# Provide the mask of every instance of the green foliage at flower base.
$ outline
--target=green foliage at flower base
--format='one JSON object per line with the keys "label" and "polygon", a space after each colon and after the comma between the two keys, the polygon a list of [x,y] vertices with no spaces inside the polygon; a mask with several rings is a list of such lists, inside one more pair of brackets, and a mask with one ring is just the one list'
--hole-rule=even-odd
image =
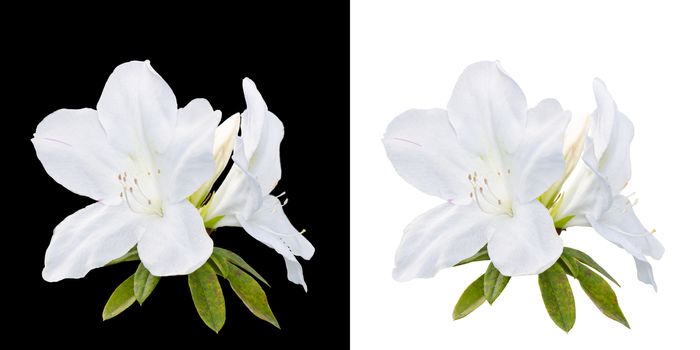
{"label": "green foliage at flower base", "polygon": [[[576,311],[574,297],[567,275],[578,281],[580,286],[596,307],[606,316],[629,328],[629,325],[619,306],[615,292],[605,279],[606,278],[619,286],[616,280],[588,255],[576,249],[565,247],[561,256],[557,262],[537,277],[544,305],[553,322],[567,333],[573,328],[576,317]],[[457,320],[466,316],[474,311],[486,301],[491,305],[504,290],[510,278],[501,274],[491,262],[485,273],[472,282],[461,295],[453,311],[453,319]],[[485,247],[471,257],[460,261],[456,266],[467,264],[472,262],[489,260],[487,249]]]}
{"label": "green foliage at flower base", "polygon": [[[238,255],[226,249],[215,247],[211,257],[204,265],[187,276],[189,286],[195,309],[204,323],[217,333],[222,329],[226,319],[225,301],[219,280],[219,276],[227,280],[231,288],[248,309],[257,317],[280,329],[279,323],[270,309],[266,294],[258,280],[269,287],[269,283]],[[160,277],[152,275],[141,262],[135,273],[128,278],[117,287],[108,300],[103,311],[103,320],[107,320],[120,314],[137,301],[141,306],[158,284]],[[108,264],[139,260],[135,249]]]}

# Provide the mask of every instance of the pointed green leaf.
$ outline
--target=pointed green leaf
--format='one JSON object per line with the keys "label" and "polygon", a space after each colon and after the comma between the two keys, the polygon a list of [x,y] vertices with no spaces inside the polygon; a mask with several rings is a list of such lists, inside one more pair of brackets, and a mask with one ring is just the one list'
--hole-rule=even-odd
{"label": "pointed green leaf", "polygon": [[209,260],[211,266],[214,270],[216,274],[225,278],[227,278],[228,271],[228,267],[227,267],[229,263],[226,259],[218,255],[214,254],[213,253]]}
{"label": "pointed green leaf", "polygon": [[554,323],[567,333],[571,330],[575,322],[575,305],[574,298],[567,276],[560,264],[555,264],[547,270],[538,275],[538,279],[542,297],[547,311]]}
{"label": "pointed green leaf", "polygon": [[630,327],[626,319],[619,306],[615,293],[610,285],[600,276],[579,262],[579,282],[584,291],[603,314],[629,328]]}
{"label": "pointed green leaf", "polygon": [[142,304],[155,288],[159,281],[160,277],[152,275],[145,267],[142,262],[140,263],[134,276],[134,294],[139,304]]}
{"label": "pointed green leaf", "polygon": [[458,320],[468,315],[480,306],[486,299],[484,295],[484,275],[482,275],[469,285],[462,294],[454,308],[453,313],[453,320]]}
{"label": "pointed green leaf", "polygon": [[188,282],[190,289],[192,298],[199,315],[206,325],[213,330],[218,333],[224,324],[226,316],[224,298],[216,273],[209,263],[205,263],[199,269],[188,275]]}
{"label": "pointed green leaf", "polygon": [[113,318],[125,310],[134,303],[136,299],[134,295],[134,275],[131,275],[114,290],[104,307],[102,315],[103,321]]}
{"label": "pointed green leaf", "polygon": [[606,271],[589,256],[581,251],[568,247],[564,247],[563,255],[569,256],[574,258],[580,262],[591,267],[613,282],[619,287],[620,287],[619,283]]}
{"label": "pointed green leaf", "polygon": [[217,255],[215,256],[221,257],[236,265],[247,272],[252,275],[265,284],[270,287],[269,283],[258,273],[238,255],[229,250],[217,247],[214,247],[214,251],[212,255]]}
{"label": "pointed green leaf", "polygon": [[124,255],[123,256],[109,262],[106,266],[117,264],[123,262],[131,261],[135,261],[139,260],[137,249],[134,247]]}
{"label": "pointed green leaf", "polygon": [[495,267],[492,262],[490,263],[484,276],[484,295],[489,304],[492,304],[501,293],[509,282],[510,278],[509,276],[502,275]]}
{"label": "pointed green leaf", "polygon": [[228,264],[228,279],[233,290],[253,314],[259,318],[270,323],[279,329],[279,324],[270,308],[265,292],[255,279],[234,264]]}
{"label": "pointed green leaf", "polygon": [[558,262],[564,267],[565,272],[575,278],[578,278],[578,270],[577,265],[578,265],[577,261],[573,258],[569,256],[562,254]]}
{"label": "pointed green leaf", "polygon": [[473,262],[480,261],[489,260],[489,256],[488,254],[487,247],[485,246],[475,254],[472,256],[461,261],[454,265],[455,267],[458,266]]}

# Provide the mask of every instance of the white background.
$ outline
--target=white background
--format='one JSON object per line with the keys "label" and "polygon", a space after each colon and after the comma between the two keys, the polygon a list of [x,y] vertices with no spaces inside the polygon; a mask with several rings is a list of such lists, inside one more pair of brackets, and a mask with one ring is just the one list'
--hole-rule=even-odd
{"label": "white background", "polygon": [[[689,2],[658,1],[656,6],[632,2],[580,1],[576,5],[562,1],[500,1],[466,2],[353,1],[351,7],[351,225],[351,340],[354,349],[472,349],[476,347],[538,349],[628,349],[697,348],[700,305],[700,231],[696,220],[700,216],[698,156],[700,149],[700,11]],[[465,287],[486,270],[485,262],[444,270],[432,279],[398,283],[391,278],[394,253],[407,222],[441,202],[408,185],[395,173],[380,142],[386,126],[396,115],[409,108],[445,107],[457,78],[468,63],[498,59],[524,91],[530,106],[547,97],[555,97],[578,118],[596,109],[590,84],[596,75],[606,82],[619,107],[635,123],[636,135],[632,145],[632,180],[626,189],[636,192],[641,202],[634,208],[642,220],[666,246],[666,256],[653,264],[659,291],[637,281],[633,259],[588,228],[572,229],[563,234],[565,244],[588,252],[623,285],[615,290],[632,329],[627,329],[602,315],[572,280],[577,306],[577,323],[568,335],[553,325],[541,301],[536,276],[514,278],[493,306],[486,304],[462,320],[451,321],[452,308]]]}

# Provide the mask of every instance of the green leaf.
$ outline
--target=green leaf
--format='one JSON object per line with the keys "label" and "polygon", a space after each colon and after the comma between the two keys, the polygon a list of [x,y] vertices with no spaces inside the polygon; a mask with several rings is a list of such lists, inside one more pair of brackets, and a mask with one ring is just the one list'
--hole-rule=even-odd
{"label": "green leaf", "polygon": [[480,261],[489,260],[488,252],[486,246],[485,246],[475,254],[472,256],[461,261],[454,265],[454,266],[458,266],[473,262]]}
{"label": "green leaf", "polygon": [[228,272],[228,267],[227,267],[229,263],[226,259],[220,256],[213,254],[212,255],[209,260],[211,266],[214,270],[216,274],[225,278],[227,278]]}
{"label": "green leaf", "polygon": [[223,295],[216,273],[209,263],[205,263],[199,269],[188,275],[188,282],[190,289],[192,298],[199,315],[206,325],[213,330],[218,333],[224,324],[226,316],[225,304]]}
{"label": "green leaf", "polygon": [[102,315],[103,321],[113,318],[125,310],[134,303],[136,299],[134,295],[134,275],[131,275],[114,290],[107,302],[103,310]]}
{"label": "green leaf", "polygon": [[571,330],[575,322],[575,305],[574,298],[567,276],[560,264],[555,264],[547,270],[539,274],[538,278],[541,294],[548,313],[555,324],[567,333]]}
{"label": "green leaf", "polygon": [[509,282],[510,278],[509,276],[502,275],[495,267],[492,262],[490,263],[484,276],[484,295],[489,304],[492,304],[501,293]]}
{"label": "green leaf", "polygon": [[484,275],[482,275],[469,285],[462,294],[454,308],[453,313],[453,319],[456,320],[463,318],[475,310],[486,300],[484,294]]}
{"label": "green leaf", "polygon": [[255,277],[269,287],[271,285],[258,273],[238,255],[229,250],[217,247],[214,247],[213,256],[221,257],[239,267]]}
{"label": "green leaf", "polygon": [[228,264],[228,280],[233,290],[253,314],[259,318],[270,323],[279,329],[279,324],[271,310],[265,293],[259,283],[252,277],[237,266],[233,264]]}
{"label": "green leaf", "polygon": [[600,276],[579,262],[579,282],[584,291],[603,314],[629,328],[630,327],[626,319],[619,306],[615,293],[610,285]]}
{"label": "green leaf", "polygon": [[123,256],[109,262],[106,266],[112,265],[124,262],[131,261],[135,261],[139,260],[138,252],[137,251],[136,247],[134,247],[124,255]]}
{"label": "green leaf", "polygon": [[565,267],[565,272],[575,278],[578,278],[578,270],[577,265],[578,265],[577,261],[573,258],[569,256],[562,254],[558,262],[564,265],[561,267]]}
{"label": "green leaf", "polygon": [[152,275],[145,267],[142,262],[140,263],[134,276],[134,294],[139,304],[142,304],[155,288],[159,281],[160,277]]}
{"label": "green leaf", "polygon": [[594,269],[613,282],[619,287],[620,287],[619,283],[606,271],[589,256],[581,251],[568,247],[564,247],[563,255],[574,258],[580,262]]}

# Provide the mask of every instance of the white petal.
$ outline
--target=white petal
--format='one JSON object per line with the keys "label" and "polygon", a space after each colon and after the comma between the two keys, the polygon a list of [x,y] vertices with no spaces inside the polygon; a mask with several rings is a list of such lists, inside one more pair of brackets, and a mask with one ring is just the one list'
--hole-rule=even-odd
{"label": "white petal", "polygon": [[288,258],[290,257],[284,256],[285,265],[287,270],[287,276],[289,281],[302,286],[306,292],[308,289],[304,279],[302,267],[295,257]]}
{"label": "white petal", "polygon": [[196,270],[207,261],[213,250],[213,242],[206,231],[198,210],[187,201],[171,204],[167,204],[164,208],[164,217],[151,216],[144,233],[138,244],[138,252],[141,260],[150,273],[157,276],[186,275]]}
{"label": "white petal", "polygon": [[630,145],[634,135],[634,127],[630,120],[623,114],[618,112],[612,136],[603,157],[598,164],[600,173],[605,177],[614,193],[619,193],[627,184],[631,176]]}
{"label": "white petal", "polygon": [[178,202],[196,191],[202,184],[213,176],[215,169],[214,157],[212,153],[215,129],[221,118],[221,111],[214,111],[206,99],[195,99],[183,108],[178,110],[178,119],[172,140],[166,152],[157,156],[158,163],[162,171],[160,175],[160,182],[161,188],[169,202]]}
{"label": "white petal", "polygon": [[230,169],[221,185],[213,195],[208,206],[205,220],[208,221],[223,216],[223,218],[213,227],[232,226],[238,222],[239,218],[247,219],[262,206],[263,194],[258,183],[246,169],[247,163],[244,154],[244,147],[239,137],[237,143],[237,149],[234,153],[233,157],[234,163]]}
{"label": "white petal", "polygon": [[256,239],[274,250],[285,258],[285,262],[288,270],[288,279],[293,282],[302,285],[306,288],[303,278],[301,267],[296,260],[295,256],[300,256],[307,260],[311,258],[315,250],[309,241],[293,227],[284,213],[281,205],[278,199],[273,196],[267,196],[263,202],[262,207],[247,220],[239,218],[240,223],[247,233]]}
{"label": "white petal", "polygon": [[617,107],[605,84],[600,79],[596,78],[593,82],[594,95],[596,100],[597,108],[592,117],[592,123],[590,131],[594,144],[596,158],[600,159],[607,148],[610,141],[617,111]]}
{"label": "white petal", "polygon": [[295,229],[286,216],[279,200],[274,196],[269,195],[264,198],[261,208],[246,220],[239,219],[246,230],[250,235],[272,248],[276,250],[279,254],[289,256],[288,252],[308,260],[313,256],[315,249],[307,239]]}
{"label": "white petal", "polygon": [[638,279],[644,283],[648,284],[653,286],[655,291],[657,291],[657,285],[654,279],[652,267],[650,263],[645,259],[639,259],[635,257],[634,259],[637,270]]}
{"label": "white petal", "polygon": [[395,266],[392,277],[399,281],[405,281],[415,278],[431,278],[440,270],[452,266],[458,262],[473,255],[485,245],[494,230],[489,224],[492,217],[483,213],[474,205],[465,206],[446,203],[432,209],[418,217],[407,226],[395,257]]}
{"label": "white petal", "polygon": [[77,110],[61,109],[49,115],[38,125],[32,141],[35,147],[38,157],[48,174],[56,181],[71,191],[108,204],[116,204],[120,202],[119,194],[122,188],[117,177],[127,160],[126,155],[119,153],[109,145],[104,132],[99,122],[96,111],[91,109],[83,109]]}
{"label": "white petal", "polygon": [[53,282],[66,278],[80,278],[86,275],[90,270],[103,266],[109,262],[123,255],[136,244],[142,235],[144,216],[135,214],[124,206],[109,206],[99,203],[95,203],[78,211],[65,219],[56,227],[45,257],[45,265],[42,275],[46,281]]}
{"label": "white petal", "polygon": [[216,164],[216,170],[213,178],[216,179],[222,173],[232,156],[232,154],[240,126],[240,114],[237,113],[228,118],[220,125],[216,128],[214,138],[214,156]]}
{"label": "white petal", "polygon": [[245,150],[246,158],[249,160],[256,151],[267,122],[266,114],[268,110],[266,104],[253,81],[248,78],[244,78],[242,85],[246,104],[246,110],[242,113],[241,130],[245,145]]}
{"label": "white petal", "polygon": [[589,219],[593,228],[603,237],[622,248],[638,259],[644,259],[645,256],[650,256],[656,259],[660,259],[664,252],[664,248],[654,235],[644,227],[634,213],[632,206],[627,197],[618,194],[613,200],[612,204],[608,210],[597,220],[590,218]]}
{"label": "white petal", "polygon": [[516,185],[518,199],[524,203],[534,199],[544,192],[558,179],[563,175],[565,163],[563,153],[563,146],[565,131],[570,119],[570,112],[564,111],[556,100],[546,99],[528,111],[527,125],[524,138],[515,156],[513,170],[518,181]]}
{"label": "white petal", "polygon": [[508,276],[531,275],[538,274],[544,271],[557,261],[563,250],[563,243],[556,231],[548,211],[542,204],[535,200],[526,204],[515,203],[513,207],[513,217],[503,215],[494,220],[494,232],[488,243],[488,251],[492,262],[501,273]]}
{"label": "white petal", "polygon": [[270,193],[274,188],[281,177],[280,152],[280,144],[284,135],[284,128],[282,122],[272,113],[267,110],[267,106],[252,80],[245,78],[242,83],[247,107],[242,115],[241,126],[246,158],[250,161],[248,169],[260,184],[264,194]]}
{"label": "white petal", "polygon": [[475,170],[473,157],[462,148],[458,142],[454,130],[449,122],[446,111],[438,109],[430,110],[409,110],[396,117],[389,125],[383,139],[387,154],[399,175],[409,183],[425,193],[436,196],[455,203],[465,204],[470,202],[469,193],[473,190],[466,176]]}
{"label": "white petal", "polygon": [[284,128],[282,123],[272,112],[267,112],[267,119],[265,127],[262,131],[258,145],[256,150],[249,162],[248,168],[260,185],[263,193],[268,194],[274,189],[281,177],[280,144],[284,135]]}
{"label": "white petal", "polygon": [[112,145],[126,153],[141,153],[143,149],[148,149],[158,152],[164,152],[171,140],[177,117],[177,104],[175,96],[166,82],[153,69],[148,61],[131,61],[118,66],[110,76],[107,81],[97,106],[100,121]]}
{"label": "white petal", "polygon": [[468,66],[460,76],[448,105],[449,119],[456,131],[458,139],[463,146],[473,154],[484,156],[498,149],[508,153],[514,152],[522,139],[525,127],[527,106],[525,97],[518,85],[504,72],[498,62],[479,62]]}
{"label": "white petal", "polygon": [[596,158],[599,162],[596,169],[606,178],[610,185],[613,193],[617,194],[625,187],[631,176],[630,153],[630,144],[634,135],[634,129],[630,120],[622,113],[618,111],[615,103],[603,82],[596,78],[593,85],[598,107],[592,116],[591,136],[593,140]]}

